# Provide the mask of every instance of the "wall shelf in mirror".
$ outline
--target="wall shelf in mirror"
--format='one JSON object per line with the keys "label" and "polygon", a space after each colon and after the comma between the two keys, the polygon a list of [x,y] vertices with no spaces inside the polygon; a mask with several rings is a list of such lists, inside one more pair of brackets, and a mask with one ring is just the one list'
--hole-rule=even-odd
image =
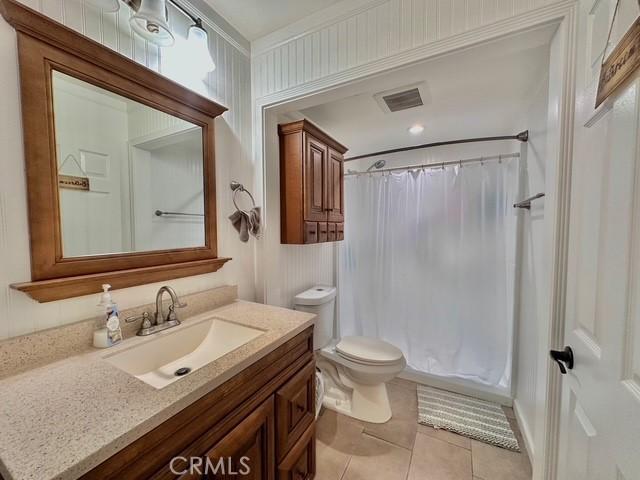
{"label": "wall shelf in mirror", "polygon": [[[218,271],[230,258],[218,258],[216,208],[214,119],[226,111],[225,107],[188,89],[13,0],[0,0],[0,13],[17,31],[29,213],[31,260],[31,281],[12,285],[38,301],[45,302],[99,292],[103,282],[121,288]],[[203,212],[203,218],[195,220],[177,216],[159,218],[153,213],[157,210],[175,212]],[[83,188],[67,188],[64,178],[84,178]]]}

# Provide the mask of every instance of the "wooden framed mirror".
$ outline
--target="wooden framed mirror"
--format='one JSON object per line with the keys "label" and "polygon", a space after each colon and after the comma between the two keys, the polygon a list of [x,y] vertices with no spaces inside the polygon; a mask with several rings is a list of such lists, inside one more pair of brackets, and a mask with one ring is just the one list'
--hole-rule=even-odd
{"label": "wooden framed mirror", "polygon": [[0,0],[0,13],[17,31],[29,213],[32,282],[12,285],[42,302],[99,292],[104,282],[120,288],[216,271],[230,259],[217,257],[214,121],[226,108],[189,90],[12,0]]}

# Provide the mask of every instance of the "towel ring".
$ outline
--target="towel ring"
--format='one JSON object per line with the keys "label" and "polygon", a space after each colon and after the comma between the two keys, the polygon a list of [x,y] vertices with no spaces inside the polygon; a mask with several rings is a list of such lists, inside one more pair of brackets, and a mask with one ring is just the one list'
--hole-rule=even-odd
{"label": "towel ring", "polygon": [[239,207],[237,201],[237,195],[241,192],[246,193],[249,197],[251,201],[252,205],[252,209],[256,207],[255,201],[252,195],[243,185],[236,181],[231,181],[230,187],[233,192],[232,200],[234,205],[238,211],[244,212],[245,214],[249,214],[249,212]]}

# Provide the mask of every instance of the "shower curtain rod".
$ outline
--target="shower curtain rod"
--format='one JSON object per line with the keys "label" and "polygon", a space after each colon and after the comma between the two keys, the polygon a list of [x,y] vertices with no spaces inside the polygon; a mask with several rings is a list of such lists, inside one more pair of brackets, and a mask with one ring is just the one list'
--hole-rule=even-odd
{"label": "shower curtain rod", "polygon": [[406,170],[433,169],[442,169],[447,166],[453,165],[457,165],[461,166],[470,163],[481,163],[492,160],[506,160],[520,157],[520,153],[513,153],[511,154],[506,154],[472,158],[467,159],[441,162],[432,163],[428,164],[412,165],[407,166],[382,169],[366,172],[348,172],[343,176],[353,176]]}
{"label": "shower curtain rod", "polygon": [[518,140],[522,142],[527,142],[529,138],[529,134],[528,129],[516,135],[506,136],[484,137],[464,139],[454,140],[404,147],[360,155],[344,159],[344,162],[373,157],[382,155],[398,153],[420,149],[457,144],[458,144],[493,141],[512,140]]}

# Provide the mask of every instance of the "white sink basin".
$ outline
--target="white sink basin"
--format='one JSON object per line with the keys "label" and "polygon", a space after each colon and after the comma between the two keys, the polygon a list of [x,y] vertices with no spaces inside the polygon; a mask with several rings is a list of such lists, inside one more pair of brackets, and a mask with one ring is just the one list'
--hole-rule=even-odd
{"label": "white sink basin", "polygon": [[151,335],[142,343],[104,357],[106,361],[158,389],[162,388],[181,378],[176,372],[180,369],[191,369],[184,376],[204,366],[261,335],[264,331],[216,318],[210,318],[192,323],[186,324]]}

